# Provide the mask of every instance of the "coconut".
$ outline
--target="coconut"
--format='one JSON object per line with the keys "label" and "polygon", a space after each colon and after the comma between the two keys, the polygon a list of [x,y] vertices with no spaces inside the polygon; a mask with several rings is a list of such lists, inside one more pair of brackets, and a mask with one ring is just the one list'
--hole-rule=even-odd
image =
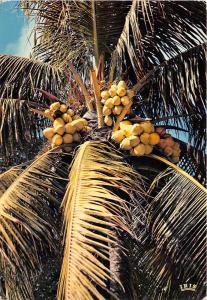
{"label": "coconut", "polygon": [[64,133],[63,140],[64,145],[65,144],[69,144],[73,142],[73,135],[72,135],[68,133],[66,133],[65,135]]}
{"label": "coconut", "polygon": [[120,144],[120,148],[123,150],[130,150],[132,148],[129,138],[124,138]]}
{"label": "coconut", "polygon": [[45,112],[46,115],[49,116],[51,115],[51,113],[50,109],[46,109]]}
{"label": "coconut", "polygon": [[72,126],[72,123],[67,123],[65,126],[65,132],[70,134],[74,134],[76,132],[76,128],[73,124]]}
{"label": "coconut", "polygon": [[173,152],[173,151],[172,147],[168,146],[164,148],[164,151],[167,156],[171,156]]}
{"label": "coconut", "polygon": [[149,142],[151,145],[155,145],[159,143],[160,139],[160,138],[159,134],[155,132],[156,133],[151,133],[149,138]]}
{"label": "coconut", "polygon": [[131,121],[127,120],[123,120],[125,121],[121,121],[120,124],[120,129],[125,129],[123,128],[127,125],[132,125]]}
{"label": "coconut", "polygon": [[81,140],[81,135],[80,134],[76,132],[76,133],[73,134],[73,140],[74,142],[78,142],[78,144]]}
{"label": "coconut", "polygon": [[55,102],[50,105],[50,110],[54,110],[52,111],[57,110],[59,109],[61,104],[59,103],[61,102]]}
{"label": "coconut", "polygon": [[55,131],[54,133],[54,128],[47,128],[43,130],[43,134],[47,139],[51,139],[54,135]]}
{"label": "coconut", "polygon": [[134,148],[134,154],[137,156],[143,156],[145,153],[145,145],[141,143],[135,147]]}
{"label": "coconut", "polygon": [[140,124],[143,129],[144,132],[146,133],[150,133],[154,132],[154,127],[151,122],[147,121],[146,121],[144,122],[143,122]]}
{"label": "coconut", "polygon": [[130,144],[132,147],[136,147],[140,142],[140,140],[138,136],[130,136],[128,139],[130,140]]}
{"label": "coconut", "polygon": [[110,98],[106,100],[104,104],[106,107],[112,109],[114,106],[113,102],[113,98]]}
{"label": "coconut", "polygon": [[67,111],[67,115],[68,113],[72,118],[75,114],[75,113],[72,109],[68,109]]}
{"label": "coconut", "polygon": [[127,96],[125,96],[121,98],[121,101],[124,106],[128,105],[130,101],[129,97]]}
{"label": "coconut", "polygon": [[133,135],[138,135],[142,134],[143,130],[143,129],[140,124],[135,124],[132,126],[131,133]]}
{"label": "coconut", "polygon": [[121,87],[117,89],[117,92],[118,96],[122,97],[126,95],[126,89],[123,87]]}
{"label": "coconut", "polygon": [[103,108],[103,114],[104,116],[108,116],[112,113],[111,109],[105,106]]}
{"label": "coconut", "polygon": [[67,110],[67,106],[65,104],[61,104],[59,110],[63,113],[65,113]]}
{"label": "coconut", "polygon": [[167,137],[165,140],[167,146],[172,147],[173,147],[175,142],[174,141],[172,137]]}
{"label": "coconut", "polygon": [[120,80],[117,86],[118,90],[120,88],[125,88],[126,90],[127,86],[125,82],[125,81],[121,80],[121,82]]}
{"label": "coconut", "polygon": [[115,106],[113,110],[113,114],[116,115],[120,115],[122,111],[123,107],[124,106]]}
{"label": "coconut", "polygon": [[59,125],[64,125],[65,123],[63,119],[62,118],[59,118],[55,119],[55,121],[53,123],[54,128],[55,127]]}
{"label": "coconut", "polygon": [[149,144],[150,134],[145,132],[146,133],[144,133],[140,136],[140,140],[143,144],[147,145],[145,144]]}
{"label": "coconut", "polygon": [[85,126],[86,126],[84,121],[86,120],[84,119],[80,118],[82,119],[75,120],[71,122],[71,126],[72,124],[76,129],[76,131],[81,131],[84,127]]}
{"label": "coconut", "polygon": [[109,95],[112,97],[116,96],[117,92],[116,87],[112,86],[111,87],[109,90]]}
{"label": "coconut", "polygon": [[134,91],[132,90],[127,90],[127,95],[129,98],[133,98],[134,96]]}
{"label": "coconut", "polygon": [[59,125],[55,127],[54,128],[55,133],[56,133],[62,136],[64,134],[65,130],[65,126],[63,125]]}
{"label": "coconut", "polygon": [[65,122],[65,123],[69,123],[72,122],[72,118],[69,114],[65,113],[62,115],[62,117]]}
{"label": "coconut", "polygon": [[63,139],[62,136],[58,135],[60,134],[55,134],[52,139],[52,144],[58,146],[56,145],[61,145],[63,143]]}
{"label": "coconut", "polygon": [[163,149],[167,146],[166,141],[166,139],[160,139],[160,142],[159,140],[158,146],[162,149]]}
{"label": "coconut", "polygon": [[147,155],[151,153],[152,153],[153,149],[153,146],[151,145],[145,145],[145,155]]}
{"label": "coconut", "polygon": [[125,135],[123,130],[118,130],[114,132],[113,132],[111,137],[113,141],[117,143],[121,143],[122,141],[125,137]]}
{"label": "coconut", "polygon": [[74,120],[77,120],[81,118],[81,116],[79,115],[75,115],[71,118]]}
{"label": "coconut", "polygon": [[120,105],[121,103],[121,98],[119,96],[115,96],[111,99],[113,99],[113,105]]}
{"label": "coconut", "polygon": [[131,130],[133,125],[125,125],[123,129],[126,137],[130,137],[132,134],[131,135]]}
{"label": "coconut", "polygon": [[105,100],[107,100],[110,96],[109,92],[106,90],[104,91],[102,91],[101,94],[101,98]]}
{"label": "coconut", "polygon": [[104,121],[105,124],[110,127],[111,125],[112,127],[113,122],[112,118],[109,116],[105,116]]}

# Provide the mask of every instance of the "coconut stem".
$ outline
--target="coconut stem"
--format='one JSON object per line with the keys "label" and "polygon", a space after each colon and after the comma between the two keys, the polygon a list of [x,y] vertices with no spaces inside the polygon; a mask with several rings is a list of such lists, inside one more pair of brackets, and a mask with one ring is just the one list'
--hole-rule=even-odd
{"label": "coconut stem", "polygon": [[128,111],[130,108],[132,104],[132,101],[130,101],[128,105],[126,105],[117,119],[117,120],[113,128],[113,132],[117,130],[118,130],[120,122],[124,119],[125,115],[129,112]]}
{"label": "coconut stem", "polygon": [[80,76],[77,72],[74,67],[71,63],[69,63],[69,67],[71,71],[73,74],[73,76],[76,81],[79,85],[85,98],[87,107],[89,111],[93,111],[93,105],[91,101],[91,98],[82,80]]}
{"label": "coconut stem", "polygon": [[104,124],[103,119],[103,115],[101,101],[100,87],[97,80],[96,75],[96,74],[95,70],[90,70],[91,78],[93,86],[96,103],[96,106],[98,122],[98,128],[101,128],[103,125]]}

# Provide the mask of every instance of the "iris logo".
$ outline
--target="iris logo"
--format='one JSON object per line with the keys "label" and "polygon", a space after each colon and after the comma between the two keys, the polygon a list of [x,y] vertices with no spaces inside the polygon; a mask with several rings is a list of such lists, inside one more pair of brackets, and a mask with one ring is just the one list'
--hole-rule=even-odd
{"label": "iris logo", "polygon": [[185,284],[180,285],[180,289],[182,292],[185,291],[190,291],[195,292],[195,291],[197,287],[197,286],[198,285],[194,284],[187,283]]}

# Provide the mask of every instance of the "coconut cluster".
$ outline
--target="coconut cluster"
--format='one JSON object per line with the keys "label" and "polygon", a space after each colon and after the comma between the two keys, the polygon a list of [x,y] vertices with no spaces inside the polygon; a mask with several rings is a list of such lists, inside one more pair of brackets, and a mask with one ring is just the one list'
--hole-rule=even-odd
{"label": "coconut cluster", "polygon": [[63,144],[69,144],[73,142],[81,142],[81,132],[86,130],[88,123],[85,119],[80,117],[80,116],[75,114],[75,112],[66,105],[59,102],[54,102],[56,103],[51,104],[49,109],[45,110],[45,114],[53,121],[53,127],[48,128],[44,129],[43,133],[46,138],[52,143],[52,147],[57,146]]}
{"label": "coconut cluster", "polygon": [[145,121],[141,122],[138,124],[133,124],[129,121],[124,121],[120,122],[120,129],[114,132],[113,132],[111,137],[113,141],[119,144],[120,144],[120,148],[123,150],[129,150],[131,155],[136,156],[141,156],[150,154],[153,150],[153,147],[159,143],[160,141],[160,137],[158,133],[156,133],[153,124],[149,121]]}
{"label": "coconut cluster", "polygon": [[156,130],[160,135],[161,138],[160,139],[158,146],[162,149],[165,154],[165,155],[170,157],[174,163],[177,163],[180,159],[180,152],[181,154],[180,144],[174,140],[172,136],[168,134],[165,134],[165,132],[164,128],[163,128],[159,127],[161,128],[156,128]]}
{"label": "coconut cluster", "polygon": [[[110,89],[102,91],[101,94],[102,99],[101,101],[104,106],[103,107],[104,122],[108,127],[112,126],[113,122],[113,118],[114,118],[118,117],[121,113],[124,107],[125,106],[129,104],[132,99],[134,95],[134,91],[129,89],[128,88],[125,82],[126,81],[119,81],[119,82],[116,86],[116,84],[111,85]],[[130,108],[129,110],[128,114],[130,112]]]}

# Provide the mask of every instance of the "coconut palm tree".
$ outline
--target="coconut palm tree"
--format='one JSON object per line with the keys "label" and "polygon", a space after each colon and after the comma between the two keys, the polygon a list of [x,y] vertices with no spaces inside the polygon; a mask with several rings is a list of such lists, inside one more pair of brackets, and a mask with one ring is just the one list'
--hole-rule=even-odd
{"label": "coconut palm tree", "polygon": [[[154,299],[201,299],[205,294],[205,162],[205,82],[204,78],[205,28],[205,4],[201,1],[65,1],[20,1],[25,13],[35,20],[34,34],[35,44],[30,59],[0,54],[0,75],[1,153],[4,158],[3,167],[14,165],[0,175],[0,247],[1,293],[7,299],[41,299],[35,290],[43,278],[48,286],[42,299],[54,299],[56,292],[58,299]],[[154,124],[174,131],[181,146],[181,157],[176,165],[158,149],[149,155],[137,157],[119,149],[110,139],[111,131],[104,125],[100,100],[100,87],[102,83],[110,87],[112,82],[123,79],[135,92],[131,113],[127,118],[131,120],[150,118]],[[42,135],[42,129],[51,124],[43,112],[52,102],[58,100],[67,103],[88,120],[91,131],[84,134],[80,144],[75,143],[51,148]],[[52,259],[55,271],[50,268],[52,275],[59,277],[58,284],[45,276],[45,269]]]}

